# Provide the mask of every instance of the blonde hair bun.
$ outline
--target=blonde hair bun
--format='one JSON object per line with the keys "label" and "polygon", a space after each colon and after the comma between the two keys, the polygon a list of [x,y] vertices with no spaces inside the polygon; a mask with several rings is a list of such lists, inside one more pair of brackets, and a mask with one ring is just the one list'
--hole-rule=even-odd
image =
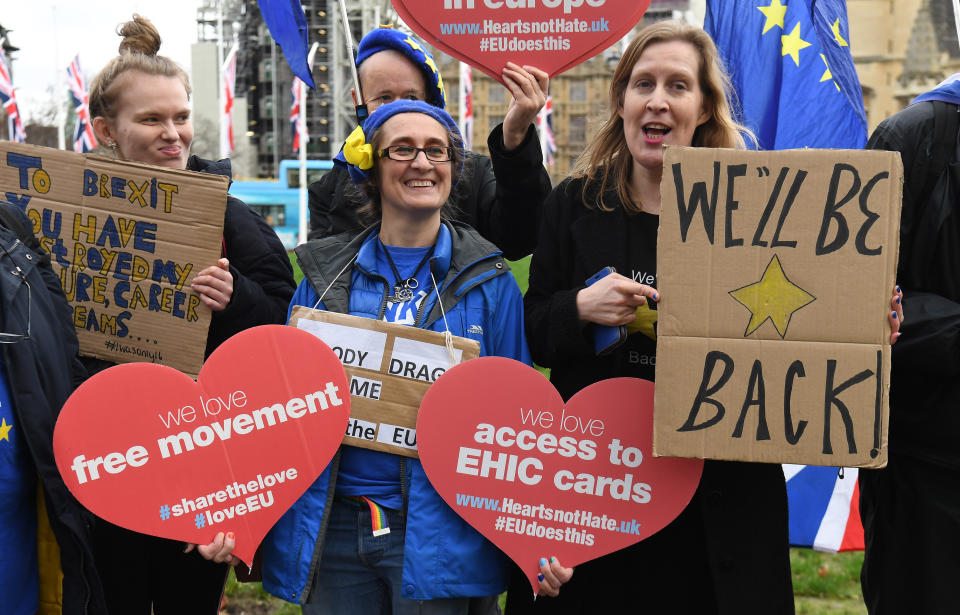
{"label": "blonde hair bun", "polygon": [[119,46],[119,53],[139,53],[147,55],[157,55],[162,41],[158,31],[149,20],[135,13],[132,19],[118,27],[117,34],[124,37]]}

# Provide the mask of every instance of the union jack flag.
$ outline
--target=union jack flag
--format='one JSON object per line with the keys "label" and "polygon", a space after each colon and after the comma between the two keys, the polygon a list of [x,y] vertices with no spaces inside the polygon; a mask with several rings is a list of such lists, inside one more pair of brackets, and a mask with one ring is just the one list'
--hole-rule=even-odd
{"label": "union jack flag", "polygon": [[468,151],[472,149],[473,108],[472,101],[472,71],[470,65],[460,62],[460,69],[459,91],[460,117],[459,127],[464,141],[464,149]]}
{"label": "union jack flag", "polygon": [[290,112],[290,121],[293,143],[292,148],[294,152],[299,152],[302,143],[305,144],[309,142],[309,135],[306,123],[306,117],[304,116],[302,135],[299,129],[300,127],[300,115],[305,106],[303,105],[306,87],[301,87],[302,82],[298,77],[294,77],[291,90],[292,100]]}
{"label": "union jack flag", "polygon": [[553,166],[555,161],[555,156],[557,149],[552,124],[552,98],[548,95],[546,101],[537,118],[537,124],[541,131],[542,136],[544,160],[547,166]]}
{"label": "union jack flag", "polygon": [[791,545],[833,552],[864,549],[864,533],[859,514],[859,500],[858,469],[845,467],[841,472],[835,467],[806,466],[785,464],[783,468],[787,484],[789,507],[789,540]]}
{"label": "union jack flag", "polygon": [[221,158],[229,157],[234,150],[235,142],[232,121],[232,111],[234,103],[237,54],[238,48],[234,43],[222,67],[222,108],[220,132],[220,149]]}
{"label": "union jack flag", "polygon": [[73,100],[77,117],[76,126],[74,134],[74,151],[80,153],[89,152],[96,148],[98,144],[92,125],[89,109],[89,99],[86,85],[81,68],[78,54],[67,68],[68,84],[71,96]]}
{"label": "union jack flag", "polygon": [[8,59],[0,46],[0,101],[7,116],[8,122],[8,134],[11,140],[17,142],[25,142],[26,135],[19,112],[15,94],[9,70]]}

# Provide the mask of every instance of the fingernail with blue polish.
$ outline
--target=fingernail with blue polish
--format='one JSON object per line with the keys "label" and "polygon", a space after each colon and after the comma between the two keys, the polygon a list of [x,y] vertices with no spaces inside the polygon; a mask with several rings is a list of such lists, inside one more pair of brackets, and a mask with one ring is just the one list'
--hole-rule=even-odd
{"label": "fingernail with blue polish", "polygon": [[898,284],[896,287],[896,292],[899,293],[901,292],[901,288]]}
{"label": "fingernail with blue polish", "polygon": [[892,316],[896,321],[897,317],[897,313],[896,312],[892,312]]}
{"label": "fingernail with blue polish", "polygon": [[550,562],[550,563],[554,563],[556,560],[556,558],[552,556],[551,555]]}
{"label": "fingernail with blue polish", "polygon": [[896,299],[896,303],[899,304],[900,304],[900,299],[899,295]]}
{"label": "fingernail with blue polish", "polygon": [[548,563],[546,559],[544,558],[540,558],[539,562],[540,566],[544,566]]}
{"label": "fingernail with blue polish", "polygon": [[538,574],[538,578],[537,576],[539,582],[543,582],[544,580],[544,575],[542,574]]}

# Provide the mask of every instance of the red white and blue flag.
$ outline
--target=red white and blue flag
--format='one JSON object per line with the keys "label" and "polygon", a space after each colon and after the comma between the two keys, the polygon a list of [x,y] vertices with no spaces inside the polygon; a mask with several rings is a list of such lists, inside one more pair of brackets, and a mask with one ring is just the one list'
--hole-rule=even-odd
{"label": "red white and blue flag", "polygon": [[542,145],[544,160],[547,166],[552,167],[555,161],[555,156],[557,149],[552,124],[552,98],[548,95],[546,101],[537,118],[537,124],[542,136]]}
{"label": "red white and blue flag", "polygon": [[98,144],[92,125],[89,109],[89,103],[88,92],[79,61],[78,54],[67,68],[68,84],[71,96],[73,100],[77,117],[74,135],[74,151],[81,153],[92,151]]}
{"label": "red white and blue flag", "polygon": [[472,149],[473,110],[472,95],[472,70],[469,64],[460,62],[459,85],[459,107],[460,111],[459,126],[464,142],[464,149],[468,151]]}
{"label": "red white and blue flag", "polygon": [[230,50],[221,68],[222,79],[221,88],[221,101],[222,113],[220,119],[220,155],[222,159],[228,157],[233,153],[235,145],[232,121],[232,111],[234,104],[236,68],[238,47],[235,43]]}
{"label": "red white and blue flag", "polygon": [[859,500],[858,469],[846,468],[827,467],[784,464],[783,468],[787,484],[789,507],[789,540],[791,545],[832,552],[858,550],[864,550],[864,534],[859,514]]}
{"label": "red white and blue flag", "polygon": [[309,135],[305,116],[302,126],[302,134],[300,130],[300,117],[301,113],[305,108],[304,103],[306,88],[301,86],[302,82],[298,77],[294,77],[291,90],[292,100],[290,111],[290,121],[293,143],[292,148],[294,152],[299,152],[302,143],[305,144],[309,142]]}
{"label": "red white and blue flag", "polygon": [[25,142],[26,135],[20,115],[13,86],[7,58],[1,46],[0,48],[0,105],[2,105],[8,120],[8,133],[10,140],[17,142]]}

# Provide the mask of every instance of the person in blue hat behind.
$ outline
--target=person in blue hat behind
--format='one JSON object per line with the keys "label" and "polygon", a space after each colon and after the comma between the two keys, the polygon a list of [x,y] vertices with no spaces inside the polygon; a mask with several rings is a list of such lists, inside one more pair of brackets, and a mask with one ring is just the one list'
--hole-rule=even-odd
{"label": "person in blue hat behind", "polygon": [[[344,144],[341,166],[368,200],[367,209],[378,221],[354,238],[346,234],[314,240],[297,247],[298,260],[305,276],[290,304],[383,320],[474,339],[480,344],[480,356],[503,356],[530,363],[523,327],[521,294],[500,250],[465,224],[447,219],[450,193],[462,179],[464,152],[456,122],[443,110],[422,101],[401,100],[378,107]],[[343,445],[329,466],[273,528],[263,544],[263,586],[274,595],[302,605],[304,614],[467,614],[478,607],[470,598],[496,596],[506,588],[509,562],[503,554],[447,506],[428,481],[419,460]],[[386,518],[387,533],[373,521]],[[543,591],[554,591],[546,582]]]}
{"label": "person in blue hat behind", "polygon": [[[508,259],[518,259],[530,254],[535,246],[542,204],[551,189],[549,177],[544,169],[538,136],[532,122],[545,103],[548,81],[547,74],[536,68],[508,63],[501,74],[513,99],[502,123],[493,129],[487,142],[491,157],[466,152],[463,178],[449,199],[452,218],[472,225],[485,238],[500,248]],[[425,44],[407,33],[388,27],[379,27],[370,32],[359,42],[356,63],[362,92],[352,92],[355,104],[365,104],[370,114],[383,104],[397,100],[421,100],[441,109],[445,108],[445,92],[438,67]],[[310,240],[345,232],[358,233],[371,221],[357,214],[366,199],[351,188],[347,172],[343,168],[331,171],[309,188]]]}

